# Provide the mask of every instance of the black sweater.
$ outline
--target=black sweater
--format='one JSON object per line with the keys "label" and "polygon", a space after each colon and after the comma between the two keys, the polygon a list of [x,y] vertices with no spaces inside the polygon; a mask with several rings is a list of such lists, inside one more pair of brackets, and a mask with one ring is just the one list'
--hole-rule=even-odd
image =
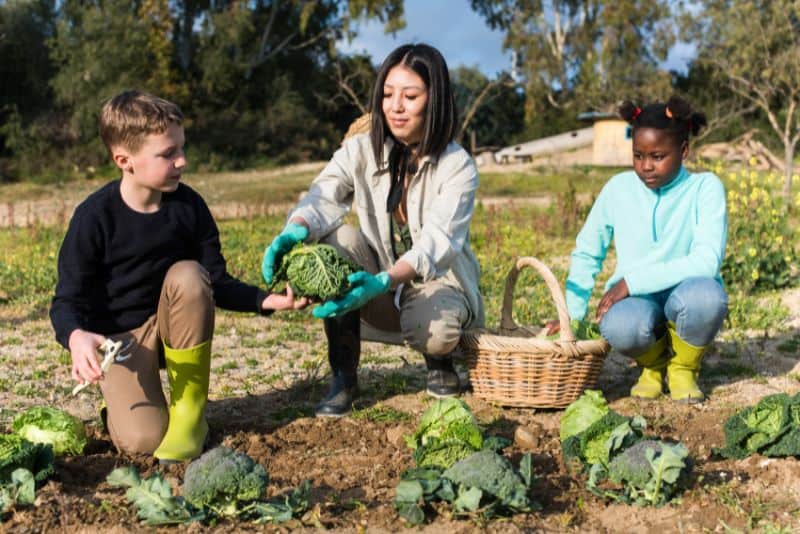
{"label": "black sweater", "polygon": [[76,208],[60,250],[58,261],[58,282],[49,314],[58,340],[67,349],[70,333],[79,328],[104,335],[131,330],[139,326],[156,311],[163,282],[168,269],[179,260],[197,260],[210,274],[216,306],[235,311],[261,312],[261,305],[268,293],[229,276],[221,251],[218,230],[210,212],[202,197],[185,184],[180,184],[175,192],[163,194],[160,209],[154,213],[135,212],[123,202],[119,179],[106,185],[93,193]]}

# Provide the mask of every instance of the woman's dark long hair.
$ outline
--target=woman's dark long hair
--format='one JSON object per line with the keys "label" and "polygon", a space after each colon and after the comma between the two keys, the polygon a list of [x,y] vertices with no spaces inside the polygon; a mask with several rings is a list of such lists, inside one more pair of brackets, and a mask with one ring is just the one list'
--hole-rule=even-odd
{"label": "woman's dark long hair", "polygon": [[392,136],[382,109],[384,85],[389,72],[393,67],[402,64],[417,73],[425,84],[428,91],[422,138],[416,151],[419,157],[430,155],[439,156],[455,136],[456,124],[456,108],[447,65],[441,53],[433,47],[423,44],[408,44],[399,47],[390,53],[380,67],[370,101],[371,121],[371,142],[376,161],[380,165],[383,158],[383,147],[386,136]]}

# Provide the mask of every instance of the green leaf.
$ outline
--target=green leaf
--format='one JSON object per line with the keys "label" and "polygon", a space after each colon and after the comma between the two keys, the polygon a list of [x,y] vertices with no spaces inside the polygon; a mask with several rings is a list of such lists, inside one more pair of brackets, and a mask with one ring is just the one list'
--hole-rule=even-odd
{"label": "green leaf", "polygon": [[457,512],[461,512],[468,511],[472,512],[476,510],[480,507],[480,501],[484,493],[479,488],[471,487],[465,490],[460,487],[458,495],[453,504],[454,510]]}
{"label": "green leaf", "polygon": [[560,425],[560,439],[562,442],[569,437],[579,434],[588,428],[595,422],[603,417],[609,410],[607,403],[601,392],[596,390],[586,390],[581,397],[567,407],[561,418]]}
{"label": "green leaf", "polygon": [[113,487],[127,487],[126,497],[137,509],[137,517],[147,525],[182,524],[204,519],[206,514],[194,511],[182,498],[173,497],[170,485],[159,473],[142,480],[137,470],[132,465],[127,467],[117,468],[108,475],[106,481]]}
{"label": "green leaf", "polygon": [[33,473],[26,469],[22,468],[13,471],[11,478],[11,484],[16,487],[16,503],[29,505],[34,503],[35,499],[35,481]]}
{"label": "green leaf", "polygon": [[520,462],[519,471],[525,485],[528,489],[532,484],[533,480],[532,463],[532,457],[530,453],[526,453],[523,457]]}
{"label": "green leaf", "polygon": [[398,514],[410,524],[413,525],[417,525],[422,524],[425,520],[425,514],[421,507],[415,503],[402,503],[397,505]]}
{"label": "green leaf", "polygon": [[420,482],[416,480],[401,480],[396,489],[395,503],[418,503],[422,498],[424,493],[423,488]]}
{"label": "green leaf", "polygon": [[126,467],[121,467],[114,470],[106,477],[106,482],[113,487],[127,487],[138,486],[141,482],[139,474],[135,467],[131,466],[124,466]]}

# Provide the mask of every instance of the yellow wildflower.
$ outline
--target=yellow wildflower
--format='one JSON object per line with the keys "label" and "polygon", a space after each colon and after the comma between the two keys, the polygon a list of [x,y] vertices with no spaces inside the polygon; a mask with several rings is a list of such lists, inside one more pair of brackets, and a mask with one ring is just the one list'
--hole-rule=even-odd
{"label": "yellow wildflower", "polygon": [[751,257],[755,257],[757,253],[757,251],[756,249],[751,247],[748,251],[748,255]]}
{"label": "yellow wildflower", "polygon": [[759,271],[754,269],[751,273],[751,277],[754,281],[759,279]]}
{"label": "yellow wildflower", "polygon": [[752,167],[756,165],[757,165],[757,158],[754,156],[752,156],[749,160],[749,165]]}
{"label": "yellow wildflower", "polygon": [[783,242],[783,236],[778,235],[775,239],[776,244],[781,245]]}
{"label": "yellow wildflower", "polygon": [[786,262],[787,263],[791,263],[792,258],[790,258],[792,257],[788,255],[784,257],[784,258]]}

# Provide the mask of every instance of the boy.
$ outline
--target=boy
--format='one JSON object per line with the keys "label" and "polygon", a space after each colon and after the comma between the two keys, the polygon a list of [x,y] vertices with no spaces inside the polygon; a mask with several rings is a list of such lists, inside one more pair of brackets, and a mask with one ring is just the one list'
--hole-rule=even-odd
{"label": "boy", "polygon": [[[75,211],[59,253],[57,286],[50,313],[57,340],[72,353],[72,377],[79,382],[99,383],[107,406],[107,425],[112,441],[121,451],[151,453],[163,463],[193,459],[201,453],[209,430],[204,415],[208,389],[215,304],[228,310],[268,313],[306,306],[306,299],[295,300],[289,288],[286,295],[268,294],[229,276],[221,251],[217,227],[205,202],[194,190],[179,182],[186,163],[182,113],[175,104],[145,93],[127,90],[104,103],[99,122],[100,134],[122,176],[91,194]],[[123,342],[123,347],[107,374],[102,372],[95,352],[107,336]],[[164,357],[171,391],[168,411],[159,376],[159,357]]]}

